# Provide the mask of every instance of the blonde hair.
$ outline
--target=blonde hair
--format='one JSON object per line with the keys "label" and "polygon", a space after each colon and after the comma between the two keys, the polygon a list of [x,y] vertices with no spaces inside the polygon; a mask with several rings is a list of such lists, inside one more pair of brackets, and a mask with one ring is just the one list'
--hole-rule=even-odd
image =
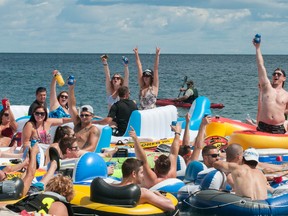
{"label": "blonde hair", "polygon": [[65,197],[67,201],[70,201],[74,196],[73,182],[71,178],[67,176],[64,176],[60,174],[50,179],[46,186],[45,191],[49,191],[57,193]]}

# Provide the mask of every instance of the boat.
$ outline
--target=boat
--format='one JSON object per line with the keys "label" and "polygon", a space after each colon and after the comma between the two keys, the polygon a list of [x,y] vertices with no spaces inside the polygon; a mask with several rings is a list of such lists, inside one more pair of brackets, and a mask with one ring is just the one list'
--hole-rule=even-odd
{"label": "boat", "polygon": [[186,204],[186,211],[192,212],[196,212],[205,215],[229,215],[233,214],[233,216],[248,215],[266,215],[264,216],[288,215],[288,210],[287,206],[288,202],[288,194],[286,193],[270,197],[264,200],[251,200],[250,198],[242,197],[233,194],[226,191],[212,190],[202,190],[193,194],[188,198],[182,201]]}
{"label": "boat", "polygon": [[[160,106],[173,105],[177,107],[190,108],[191,106],[191,104],[190,103],[186,103],[181,101],[173,101],[176,99],[163,98],[161,99],[157,99],[156,104],[156,105]],[[211,104],[210,108],[215,109],[220,109],[224,108],[224,104],[220,103],[211,103]]]}

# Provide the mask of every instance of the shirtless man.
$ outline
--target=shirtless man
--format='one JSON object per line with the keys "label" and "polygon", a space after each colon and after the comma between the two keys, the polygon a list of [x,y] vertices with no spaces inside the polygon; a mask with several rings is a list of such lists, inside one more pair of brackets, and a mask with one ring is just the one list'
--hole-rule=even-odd
{"label": "shirtless man", "polygon": [[[122,168],[123,178],[121,183],[116,185],[119,186],[124,186],[132,184],[140,184],[142,183],[144,178],[143,171],[143,165],[142,161],[139,160],[134,158],[129,158],[123,163]],[[165,211],[172,211],[176,208],[175,207],[171,201],[160,193],[159,191],[150,191],[149,189],[141,187],[141,195],[138,204],[149,203]]]}
{"label": "shirtless man", "polygon": [[260,93],[259,96],[261,97],[259,103],[261,104],[258,111],[259,112],[257,116],[258,124],[257,130],[260,131],[276,134],[285,134],[286,132],[284,124],[285,120],[285,116],[284,115],[285,111],[288,107],[288,93],[283,89],[284,83],[286,79],[286,74],[284,70],[280,68],[275,68],[273,75],[271,83],[268,78],[262,54],[260,48],[260,43],[255,43],[253,39],[253,43],[256,49],[256,58],[258,70],[259,83],[260,87],[259,89]]}
{"label": "shirtless man", "polygon": [[215,168],[227,173],[231,173],[233,181],[233,188],[237,196],[249,197],[253,200],[263,200],[267,198],[267,181],[265,175],[258,169],[256,167],[258,163],[259,155],[257,151],[253,148],[248,148],[250,149],[245,150],[243,154],[243,164],[238,164],[234,162],[216,161],[213,165]]}
{"label": "shirtless man", "polygon": [[131,126],[131,130],[129,132],[130,135],[134,141],[134,145],[136,157],[140,160],[143,161],[144,179],[144,185],[146,188],[150,188],[156,184],[168,178],[176,178],[177,164],[177,160],[180,144],[180,138],[181,128],[179,124],[175,125],[177,126],[171,126],[172,130],[175,132],[175,136],[172,144],[171,147],[169,156],[164,155],[164,154],[159,156],[155,162],[154,172],[150,167],[145,152],[141,146],[134,129]]}
{"label": "shirtless man", "polygon": [[78,114],[76,106],[76,100],[74,90],[75,85],[75,81],[73,85],[68,85],[69,87],[69,96],[68,100],[69,106],[69,112],[73,121],[74,125],[74,129],[78,144],[80,149],[93,152],[96,148],[100,134],[100,133],[97,127],[92,124],[92,120],[94,115],[93,112],[93,108],[89,105],[85,105],[80,108],[79,114]]}

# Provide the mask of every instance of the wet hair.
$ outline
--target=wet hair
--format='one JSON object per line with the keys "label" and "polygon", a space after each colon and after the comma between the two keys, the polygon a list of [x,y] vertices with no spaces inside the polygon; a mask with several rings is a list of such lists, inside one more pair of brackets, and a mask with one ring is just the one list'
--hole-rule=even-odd
{"label": "wet hair", "polygon": [[42,108],[44,110],[45,114],[44,122],[45,121],[46,121],[48,117],[47,109],[42,105],[39,105],[35,107],[32,113],[28,122],[31,122],[35,124],[36,126],[36,120],[34,114],[34,112],[38,109]]}
{"label": "wet hair", "polygon": [[126,94],[129,93],[129,88],[126,86],[121,86],[120,88],[119,86],[118,93],[119,97],[121,98],[125,97]]}
{"label": "wet hair", "polygon": [[[58,103],[62,94],[63,93],[67,93],[68,97],[69,95],[67,91],[61,91],[57,96]],[[68,99],[64,107],[67,109],[69,108],[68,103]]]}
{"label": "wet hair", "polygon": [[111,86],[114,90],[113,79],[115,75],[118,75],[120,78],[121,81],[120,84],[121,87],[124,83],[124,80],[122,76],[118,73],[115,73],[112,77],[110,81]]}
{"label": "wet hair", "polygon": [[73,182],[71,178],[67,176],[64,176],[60,174],[56,176],[49,180],[45,188],[45,191],[49,191],[57,193],[65,197],[68,202],[70,201],[68,198],[72,199],[74,195]]}
{"label": "wet hair", "polygon": [[213,149],[217,149],[218,151],[218,148],[216,146],[212,145],[206,145],[202,150],[202,157],[208,155],[209,151]]}
{"label": "wet hair", "polygon": [[43,92],[47,92],[46,88],[44,87],[38,87],[36,90],[36,95],[39,93]]}
{"label": "wet hair", "polygon": [[72,147],[73,143],[76,142],[77,139],[74,137],[65,137],[61,139],[59,143],[59,147],[63,155],[66,154],[67,149]]}
{"label": "wet hair", "polygon": [[238,156],[242,153],[243,153],[243,149],[241,145],[237,144],[231,144],[226,148],[225,153],[226,151],[226,159],[228,162],[232,161]]}
{"label": "wet hair", "polygon": [[158,173],[156,174],[162,175],[166,175],[169,171],[171,166],[171,162],[168,156],[167,156],[163,154],[159,156],[155,162],[155,165],[154,170]]}
{"label": "wet hair", "polygon": [[53,143],[58,143],[61,139],[65,137],[65,135],[69,135],[71,130],[73,131],[73,130],[70,126],[66,125],[62,126],[58,126],[55,132],[55,134],[54,138]]}
{"label": "wet hair", "polygon": [[132,173],[134,170],[137,174],[139,171],[141,166],[143,166],[143,162],[141,160],[133,158],[130,158],[126,159],[122,165],[121,171],[122,169],[122,174],[123,178],[125,178],[129,177]]}

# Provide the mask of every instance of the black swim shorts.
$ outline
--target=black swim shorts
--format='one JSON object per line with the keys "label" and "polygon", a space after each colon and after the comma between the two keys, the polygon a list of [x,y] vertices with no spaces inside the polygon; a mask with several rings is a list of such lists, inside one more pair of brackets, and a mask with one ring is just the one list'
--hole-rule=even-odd
{"label": "black swim shorts", "polygon": [[258,124],[257,131],[265,132],[275,134],[285,134],[286,132],[284,125],[270,125],[260,121]]}

